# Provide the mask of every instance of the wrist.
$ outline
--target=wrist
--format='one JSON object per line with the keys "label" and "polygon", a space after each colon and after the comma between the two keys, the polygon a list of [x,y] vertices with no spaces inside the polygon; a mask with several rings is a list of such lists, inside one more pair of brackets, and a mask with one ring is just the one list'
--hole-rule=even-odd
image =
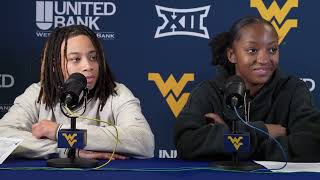
{"label": "wrist", "polygon": [[63,124],[57,124],[57,126],[55,130],[54,140],[57,140],[58,138],[58,133],[61,128]]}

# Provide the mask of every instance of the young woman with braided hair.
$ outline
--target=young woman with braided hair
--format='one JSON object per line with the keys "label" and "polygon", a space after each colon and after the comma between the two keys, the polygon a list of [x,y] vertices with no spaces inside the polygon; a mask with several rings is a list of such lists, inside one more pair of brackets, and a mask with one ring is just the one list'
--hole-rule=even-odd
{"label": "young woman with braided hair", "polygon": [[[125,85],[115,82],[110,70],[106,62],[102,47],[94,32],[85,26],[79,25],[73,25],[64,27],[57,28],[52,32],[43,49],[41,56],[41,73],[40,82],[33,84],[25,90],[23,94],[16,98],[14,104],[9,111],[0,121],[0,137],[12,137],[25,139],[21,145],[14,151],[13,155],[31,158],[47,158],[53,154],[59,154],[61,157],[66,156],[63,149],[57,148],[56,136],[59,129],[66,129],[70,128],[70,119],[63,114],[60,108],[60,104],[61,88],[70,75],[74,73],[81,73],[87,78],[87,87],[89,91],[87,100],[86,109],[82,116],[103,120],[115,125],[119,134],[119,142],[113,159],[127,159],[128,157],[145,158],[149,158],[154,156],[154,136],[145,118],[141,112],[140,102]],[[87,144],[84,149],[79,151],[79,156],[84,158],[109,159],[113,150],[116,141],[112,134],[116,134],[115,129],[107,124],[79,118],[77,120],[77,129],[87,129]],[[84,105],[73,110],[78,113],[82,113]]]}

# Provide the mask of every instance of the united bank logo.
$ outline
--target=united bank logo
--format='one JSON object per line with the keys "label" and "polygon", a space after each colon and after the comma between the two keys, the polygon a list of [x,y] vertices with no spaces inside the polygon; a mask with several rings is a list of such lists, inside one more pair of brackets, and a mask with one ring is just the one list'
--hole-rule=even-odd
{"label": "united bank logo", "polygon": [[316,86],[316,84],[314,80],[310,78],[300,78],[301,80],[305,82],[310,92],[314,91]]}
{"label": "united bank logo", "polygon": [[292,28],[297,28],[298,24],[298,20],[296,19],[288,19],[286,18],[288,14],[291,10],[293,8],[297,8],[298,6],[298,0],[287,0],[284,5],[280,8],[277,2],[273,1],[269,7],[269,8],[266,7],[263,1],[264,0],[250,0],[250,7],[252,7],[257,8],[257,9],[262,17],[267,20],[270,21],[275,28],[279,36],[279,44],[282,44],[281,43],[285,37]]}
{"label": "united bank logo", "polygon": [[15,82],[15,81],[14,77],[10,74],[0,74],[0,88],[10,88],[14,86]]}
{"label": "united bank logo", "polygon": [[182,93],[182,91],[186,85],[189,81],[194,81],[194,74],[192,73],[187,73],[183,74],[183,75],[178,82],[176,80],[172,74],[170,74],[169,78],[165,81],[164,81],[159,73],[148,73],[148,80],[150,81],[154,81],[156,85],[160,91],[162,95],[166,100],[175,117],[179,117],[178,116],[185,105],[190,95],[190,93]]}
{"label": "united bank logo", "polygon": [[156,9],[158,17],[162,18],[163,24],[157,28],[154,38],[159,38],[169,36],[183,35],[190,36],[194,36],[209,39],[208,29],[205,26],[205,19],[208,15],[210,8],[210,6],[199,7],[195,8],[187,9],[178,9],[165,7],[156,5]]}
{"label": "united bank logo", "polygon": [[95,32],[98,38],[105,40],[111,40],[115,39],[115,32],[104,32],[102,28],[103,23],[102,22],[103,17],[112,16],[116,13],[116,5],[112,2],[94,2],[72,1],[36,1],[36,26],[40,30],[36,32],[36,37],[48,37],[52,30],[56,27],[69,26],[67,25],[79,24],[87,26]]}
{"label": "united bank logo", "polygon": [[4,113],[8,112],[12,105],[13,104],[0,104],[0,113]]}

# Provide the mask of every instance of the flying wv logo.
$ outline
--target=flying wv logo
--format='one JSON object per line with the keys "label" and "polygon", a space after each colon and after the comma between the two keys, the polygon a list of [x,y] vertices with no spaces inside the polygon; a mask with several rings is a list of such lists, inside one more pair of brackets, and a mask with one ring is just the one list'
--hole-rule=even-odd
{"label": "flying wv logo", "polygon": [[78,135],[76,133],[74,134],[68,134],[64,133],[62,134],[68,142],[70,146],[70,147],[74,147],[73,146],[77,141],[78,140],[74,138]]}
{"label": "flying wv logo", "polygon": [[239,150],[240,146],[244,144],[240,141],[244,138],[242,137],[241,136],[232,138],[232,136],[228,136],[228,138],[235,148],[237,150]]}
{"label": "flying wv logo", "polygon": [[[170,75],[166,82],[164,82],[160,74],[158,73],[149,73],[148,76],[148,80],[150,81],[154,81],[162,94],[163,97],[166,97],[166,100],[175,117],[177,117],[186,103],[190,94],[191,93],[183,93],[181,96],[181,93],[183,89],[189,81],[194,81],[194,74],[192,73],[184,73],[178,83],[176,80],[171,73]],[[175,96],[178,100],[176,102]]]}
{"label": "flying wv logo", "polygon": [[281,10],[276,1],[273,1],[268,10],[262,0],[251,0],[250,3],[250,7],[254,7],[257,8],[261,16],[265,19],[269,21],[271,21],[272,24],[275,28],[279,36],[279,44],[282,44],[281,43],[291,28],[297,28],[298,24],[298,20],[296,19],[289,19],[285,20],[286,17],[292,8],[297,8],[298,6],[298,0],[287,0],[283,7],[282,6]]}
{"label": "flying wv logo", "polygon": [[210,9],[210,6],[206,6],[202,7],[187,9],[179,9],[164,7],[156,5],[156,9],[158,16],[162,18],[165,22],[160,26],[158,27],[156,32],[154,38],[158,38],[167,36],[184,35],[200,37],[209,39],[208,29],[204,25],[204,18],[206,18]]}

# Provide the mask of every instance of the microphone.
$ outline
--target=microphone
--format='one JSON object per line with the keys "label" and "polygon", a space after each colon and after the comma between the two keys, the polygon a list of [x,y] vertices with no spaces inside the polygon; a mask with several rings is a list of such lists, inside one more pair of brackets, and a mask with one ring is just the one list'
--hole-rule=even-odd
{"label": "microphone", "polygon": [[[238,131],[238,121],[239,117],[237,115],[238,110],[242,111],[244,107],[243,108],[244,100],[244,96],[246,89],[244,81],[238,76],[234,75],[227,79],[226,82],[224,92],[223,111],[224,119],[230,128],[230,132],[223,132],[223,144],[224,152],[230,154],[232,157],[232,161],[216,161],[209,164],[211,166],[218,168],[226,169],[231,170],[240,170],[247,171],[251,170],[260,169],[261,167],[257,164],[251,161],[241,161],[239,153],[250,153],[251,146],[250,141],[250,134],[245,131]],[[248,154],[244,154],[244,158],[245,156]]]}
{"label": "microphone", "polygon": [[[58,131],[57,144],[58,148],[67,148],[68,150],[67,158],[58,158],[47,160],[47,165],[51,167],[66,168],[90,168],[98,166],[98,161],[93,159],[88,159],[76,157],[76,149],[83,149],[87,144],[87,130],[83,129],[76,129],[76,116],[70,116],[65,113],[63,108],[61,105],[64,103],[68,108],[73,108],[79,105],[79,97],[83,92],[86,89],[87,83],[86,77],[80,73],[73,73],[64,83],[62,89],[62,94],[60,98],[61,104],[60,103],[62,113],[66,116],[71,118],[70,129],[61,129]],[[84,112],[86,108],[85,105]]]}
{"label": "microphone", "polygon": [[216,161],[209,164],[211,166],[218,168],[226,169],[231,170],[238,170],[249,171],[264,168],[258,164],[250,160],[248,161],[240,161],[242,160],[239,155],[239,153],[247,153],[242,157],[247,157],[251,150],[250,137],[250,133],[244,130],[238,130],[238,121],[241,117],[238,112],[239,109],[241,111],[245,108],[243,107],[244,101],[244,97],[246,89],[244,81],[238,76],[234,75],[227,79],[226,82],[224,92],[223,113],[225,122],[231,121],[231,126],[227,125],[230,127],[231,132],[223,131],[223,144],[224,152],[232,155],[232,161]]}
{"label": "microphone", "polygon": [[64,83],[62,89],[62,94],[60,98],[61,103],[63,103],[67,105],[67,107],[73,107],[78,105],[79,101],[79,97],[84,89],[86,88],[87,84],[87,80],[85,76],[83,74],[79,73],[74,73],[69,76],[69,77]]}
{"label": "microphone", "polygon": [[233,107],[240,108],[244,103],[243,96],[244,98],[245,91],[246,89],[244,81],[239,77],[240,76],[235,75],[227,79],[225,87],[225,99],[227,107],[233,109]]}
{"label": "microphone", "polygon": [[[243,109],[244,100],[244,96],[246,89],[244,81],[239,76],[236,75],[229,77],[226,81],[224,92],[224,97],[225,103],[223,111],[225,121],[227,122],[231,129],[231,133],[224,133],[224,151],[232,153],[245,152],[249,152],[250,146],[250,139],[249,134],[242,132],[238,132],[238,117],[236,116],[235,109],[239,110]],[[237,154],[233,155],[238,158]]]}

